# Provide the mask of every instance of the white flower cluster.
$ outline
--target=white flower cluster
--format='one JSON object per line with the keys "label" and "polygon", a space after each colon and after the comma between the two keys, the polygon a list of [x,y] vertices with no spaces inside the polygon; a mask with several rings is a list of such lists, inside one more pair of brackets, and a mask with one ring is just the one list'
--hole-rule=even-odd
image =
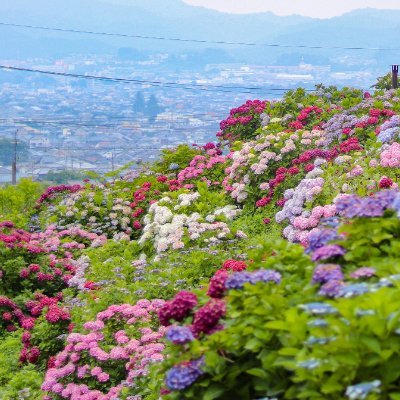
{"label": "white flower cluster", "polygon": [[[188,215],[184,214],[174,214],[167,205],[172,207],[173,203],[170,198],[166,197],[151,205],[147,214],[144,219],[144,224],[143,233],[138,242],[142,245],[148,241],[153,241],[156,253],[161,253],[171,249],[175,250],[184,248],[184,238],[187,233],[188,239],[193,240],[201,239],[201,236],[207,233],[211,233],[211,237],[208,236],[203,238],[204,242],[209,242],[214,243],[226,238],[231,232],[228,226],[225,222],[217,221],[219,217],[223,216],[229,220],[234,219],[241,211],[236,206],[228,205],[215,211],[207,216],[203,219],[199,213],[195,212]],[[179,204],[190,202],[190,204],[201,196],[197,193],[186,195],[180,195],[178,199]]]}
{"label": "white flower cluster", "polygon": [[174,210],[177,210],[183,207],[185,207],[189,206],[200,197],[200,194],[197,192],[193,192],[195,193],[189,193],[187,194],[183,193],[178,196],[178,200],[179,202],[174,208]]}
{"label": "white flower cluster", "polygon": [[[132,232],[130,215],[132,211],[129,201],[117,197],[118,191],[99,185],[96,189],[100,189],[103,187],[102,192],[90,191],[72,193],[63,198],[53,211],[52,214],[56,214],[59,224],[67,226],[72,221],[73,225],[89,230],[98,234],[106,233],[109,237],[113,237],[116,240],[124,239]],[[96,197],[99,193],[101,202]],[[79,220],[79,224],[75,223]]]}

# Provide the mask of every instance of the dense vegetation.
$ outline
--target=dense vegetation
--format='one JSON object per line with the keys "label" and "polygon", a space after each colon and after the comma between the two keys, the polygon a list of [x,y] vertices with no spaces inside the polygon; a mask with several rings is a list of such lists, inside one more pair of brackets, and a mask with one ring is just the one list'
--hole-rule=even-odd
{"label": "dense vegetation", "polygon": [[312,94],[300,89],[288,93],[281,102],[252,100],[233,110],[221,124],[217,143],[166,150],[158,162],[139,173],[126,173],[97,182],[87,179],[79,185],[42,187],[27,180],[0,192],[0,399],[94,400],[227,399],[400,399],[400,263],[400,195],[398,191],[400,156],[400,91],[376,91],[373,95],[352,89],[319,86]]}

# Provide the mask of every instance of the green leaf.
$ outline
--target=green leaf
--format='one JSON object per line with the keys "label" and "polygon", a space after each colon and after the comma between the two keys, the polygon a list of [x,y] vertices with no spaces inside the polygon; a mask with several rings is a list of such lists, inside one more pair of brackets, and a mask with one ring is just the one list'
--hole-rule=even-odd
{"label": "green leaf", "polygon": [[246,373],[250,375],[256,376],[260,378],[266,379],[268,376],[268,374],[263,369],[257,368],[253,368],[246,371]]}

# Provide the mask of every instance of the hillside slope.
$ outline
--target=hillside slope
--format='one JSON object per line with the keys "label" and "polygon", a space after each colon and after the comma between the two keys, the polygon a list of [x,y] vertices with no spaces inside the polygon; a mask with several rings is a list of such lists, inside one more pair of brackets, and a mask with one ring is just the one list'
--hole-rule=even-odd
{"label": "hillside slope", "polygon": [[[48,187],[31,211],[15,223],[3,219],[12,211],[4,207],[0,231],[0,399],[124,399],[128,400],[189,399],[397,399],[400,392],[399,379],[400,327],[399,298],[400,195],[398,191],[400,158],[400,91],[364,93],[358,90],[319,86],[313,94],[300,89],[289,93],[279,102],[251,100],[231,111],[217,135],[217,143],[166,150],[161,160],[141,172],[118,173],[72,186]],[[18,190],[37,190],[26,184]]]}

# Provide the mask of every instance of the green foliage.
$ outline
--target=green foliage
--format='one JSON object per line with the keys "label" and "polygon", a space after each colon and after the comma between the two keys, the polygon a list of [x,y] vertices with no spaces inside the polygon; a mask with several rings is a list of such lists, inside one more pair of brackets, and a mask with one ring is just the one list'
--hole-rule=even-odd
{"label": "green foliage", "polygon": [[165,174],[171,172],[170,167],[172,164],[176,164],[179,166],[178,170],[185,168],[194,157],[196,155],[200,153],[199,149],[183,144],[173,149],[166,149],[162,150],[162,155],[160,159],[153,165],[152,169],[156,172]]}
{"label": "green foliage", "polygon": [[81,181],[86,178],[90,177],[88,174],[83,171],[73,170],[67,170],[65,171],[50,171],[45,175],[43,179],[46,181],[49,181],[58,184],[65,184],[71,181]]}
{"label": "green foliage", "polygon": [[20,333],[14,333],[0,340],[0,398],[3,400],[18,400],[22,399],[31,400],[37,400],[42,397],[42,393],[40,387],[43,377],[43,371],[38,370],[35,366],[31,365],[25,366],[21,366],[18,360],[21,347]]}
{"label": "green foliage", "polygon": [[381,77],[379,77],[377,78],[377,82],[373,85],[370,87],[380,90],[388,90],[392,88],[392,75],[389,71],[389,73]]}
{"label": "green foliage", "polygon": [[44,189],[44,185],[33,181],[29,179],[21,179],[16,186],[8,185],[0,188],[0,220],[12,220],[17,226],[24,227],[27,225],[30,215],[34,212],[34,208],[36,201],[40,196]]}

